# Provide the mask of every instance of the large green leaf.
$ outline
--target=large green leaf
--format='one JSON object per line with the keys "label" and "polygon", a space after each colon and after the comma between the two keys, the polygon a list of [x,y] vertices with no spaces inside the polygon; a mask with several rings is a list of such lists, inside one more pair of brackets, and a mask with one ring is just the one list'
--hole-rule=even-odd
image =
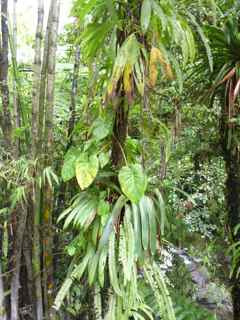
{"label": "large green leaf", "polygon": [[98,118],[98,119],[94,121],[92,128],[92,132],[93,136],[96,140],[101,140],[108,136],[110,132],[111,126],[110,128],[109,122],[107,122],[100,118]]}
{"label": "large green leaf", "polygon": [[98,159],[96,155],[89,156],[85,153],[80,156],[77,160],[76,165],[76,177],[79,185],[82,190],[83,190],[90,186],[93,181],[98,173],[99,163]]}
{"label": "large green leaf", "polygon": [[152,7],[151,0],[144,0],[142,4],[141,13],[141,27],[143,32],[146,32],[148,28],[150,22],[151,16]]}
{"label": "large green leaf", "polygon": [[74,177],[75,177],[75,168],[76,160],[80,154],[80,150],[76,148],[71,148],[66,154],[64,158],[64,162],[61,173],[62,178],[64,182],[68,181]]}
{"label": "large green leaf", "polygon": [[137,204],[144,194],[146,190],[147,184],[147,180],[146,176],[143,171],[142,167],[138,164],[133,164],[135,165],[126,166],[121,169],[119,173],[119,180],[123,193],[133,202]]}

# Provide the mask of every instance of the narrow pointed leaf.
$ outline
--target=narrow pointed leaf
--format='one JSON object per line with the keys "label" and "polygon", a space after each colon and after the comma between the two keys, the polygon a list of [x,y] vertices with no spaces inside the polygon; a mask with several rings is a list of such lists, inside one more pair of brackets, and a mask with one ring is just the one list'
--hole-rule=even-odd
{"label": "narrow pointed leaf", "polygon": [[145,33],[147,30],[149,26],[151,17],[151,13],[152,9],[151,0],[143,0],[141,11],[141,27],[143,32]]}

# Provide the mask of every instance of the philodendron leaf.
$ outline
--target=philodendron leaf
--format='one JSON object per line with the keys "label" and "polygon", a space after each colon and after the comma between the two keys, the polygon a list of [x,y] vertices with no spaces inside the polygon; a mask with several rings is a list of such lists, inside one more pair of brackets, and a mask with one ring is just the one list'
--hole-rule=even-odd
{"label": "philodendron leaf", "polygon": [[109,163],[110,157],[108,153],[104,152],[103,152],[99,154],[99,159],[100,167],[102,168]]}
{"label": "philodendron leaf", "polygon": [[152,6],[151,1],[152,0],[143,0],[141,11],[141,27],[143,32],[145,33],[147,30],[148,29],[151,17]]}
{"label": "philodendron leaf", "polygon": [[118,176],[121,188],[124,194],[134,203],[138,203],[144,194],[146,190],[147,184],[147,178],[143,171],[142,166],[138,164],[134,164],[132,165],[126,166],[121,169]]}
{"label": "philodendron leaf", "polygon": [[79,185],[82,190],[83,190],[89,187],[95,178],[98,172],[99,164],[99,163],[98,159],[96,155],[88,156],[88,154],[84,153],[77,159],[76,166],[76,177]]}
{"label": "philodendron leaf", "polygon": [[105,122],[103,119],[97,119],[94,123],[92,128],[93,132],[92,130],[93,137],[97,140],[101,140],[108,136],[110,132],[110,128],[109,123]]}
{"label": "philodendron leaf", "polygon": [[81,151],[79,149],[75,148],[71,148],[66,154],[64,158],[64,163],[61,171],[61,175],[64,182],[71,180],[75,175],[75,166],[76,160],[79,156],[81,153]]}

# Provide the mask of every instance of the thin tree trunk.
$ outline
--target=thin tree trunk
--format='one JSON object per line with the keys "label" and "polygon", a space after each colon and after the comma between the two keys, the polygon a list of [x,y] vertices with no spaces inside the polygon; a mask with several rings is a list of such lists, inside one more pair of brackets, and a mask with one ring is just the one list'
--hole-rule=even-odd
{"label": "thin tree trunk", "polygon": [[[32,313],[32,318],[35,320],[36,310],[33,308],[35,307],[34,302],[34,297],[33,278],[32,259],[31,251],[32,237],[32,233],[30,228],[29,230],[29,223],[27,220],[27,226],[25,232],[23,246],[23,252],[24,258],[27,274],[27,283],[28,291],[29,301],[31,305]],[[31,228],[32,226],[32,221],[31,223]],[[28,219],[29,221],[29,216]]]}
{"label": "thin tree trunk", "polygon": [[44,133],[45,125],[44,121],[45,111],[46,87],[47,83],[47,71],[48,67],[49,51],[49,37],[52,19],[52,13],[51,15],[52,7],[52,2],[49,11],[47,26],[47,28],[44,41],[44,49],[42,62],[41,71],[41,78],[39,92],[39,102],[38,109],[39,107],[38,118],[38,130],[37,137],[38,135],[38,140],[37,144],[38,152],[41,156],[44,151]]}
{"label": "thin tree trunk", "polygon": [[180,102],[176,97],[175,102],[175,117],[174,134],[174,140],[173,138],[174,143],[176,143],[180,135],[181,131],[181,121],[182,123],[181,114],[181,107]]}
{"label": "thin tree trunk", "polygon": [[10,298],[11,302],[11,320],[18,320],[19,318],[19,281],[21,265],[22,252],[23,240],[26,225],[27,213],[26,205],[22,203],[21,207],[21,211],[19,207],[18,209],[17,207],[18,216],[17,218],[18,222],[16,228],[16,232],[14,241],[13,258],[13,269],[14,271],[11,280],[10,290],[11,294]]}
{"label": "thin tree trunk", "polygon": [[[45,166],[51,166],[52,162],[52,158],[54,150],[53,145],[53,122],[54,100],[55,73],[56,65],[56,55],[57,47],[58,31],[60,8],[60,1],[56,0],[52,0],[50,12],[51,14],[48,41],[48,53],[47,76],[45,115],[45,130],[44,134],[45,148]],[[43,194],[44,199],[43,216],[44,233],[43,238],[43,258],[44,280],[44,294],[46,303],[45,304],[45,313],[46,319],[52,319],[55,317],[54,310],[51,310],[54,300],[53,262],[53,227],[52,223],[53,205],[53,194],[52,185],[51,187],[47,181]]]}
{"label": "thin tree trunk", "polygon": [[1,89],[2,107],[3,113],[1,116],[1,123],[2,129],[4,136],[5,147],[7,151],[12,152],[11,146],[12,144],[12,130],[11,115],[9,107],[9,98],[8,75],[8,68],[9,64],[8,57],[9,48],[8,39],[9,35],[8,24],[8,0],[1,0],[1,45],[0,68],[0,83]]}
{"label": "thin tree trunk", "polygon": [[[20,127],[20,120],[19,99],[17,81],[16,76],[14,76],[13,79],[13,130],[15,130]],[[13,0],[13,20],[12,41],[12,54],[13,68],[17,69],[17,4],[17,0]],[[14,155],[15,159],[17,158],[20,152],[20,142],[18,138],[15,138],[13,145],[14,149]],[[15,74],[18,71],[16,70],[15,70]]]}
{"label": "thin tree trunk", "polygon": [[39,118],[38,120],[39,112],[40,89],[41,79],[41,62],[42,46],[43,32],[44,10],[44,4],[43,0],[38,0],[38,16],[36,33],[35,44],[35,52],[33,68],[33,73],[32,96],[32,156],[34,160],[37,156],[38,147],[38,134],[39,128],[38,130]]}
{"label": "thin tree trunk", "polygon": [[7,320],[7,317],[5,305],[4,285],[2,269],[2,243],[3,233],[1,229],[2,229],[2,226],[0,226],[1,230],[0,228],[0,320]]}
{"label": "thin tree trunk", "polygon": [[71,101],[69,111],[70,111],[70,115],[68,129],[68,145],[67,149],[71,146],[72,142],[72,136],[74,128],[76,115],[76,99],[78,87],[78,81],[80,65],[80,48],[79,44],[76,48],[74,66],[72,82],[71,99]]}
{"label": "thin tree trunk", "polygon": [[[40,102],[41,98],[40,93],[40,89],[42,84],[41,73],[41,61],[42,45],[43,31],[44,9],[44,4],[43,0],[38,0],[38,14],[35,43],[35,52],[33,70],[32,104],[32,137],[31,148],[32,158],[35,159],[38,157],[42,160],[42,147],[39,151],[39,134],[40,130],[39,126],[43,124],[39,121],[40,115],[44,111],[40,109]],[[28,277],[32,277],[34,284],[35,315],[37,320],[43,319],[43,301],[42,292],[41,269],[41,253],[42,253],[40,240],[41,206],[41,190],[38,179],[33,184],[32,196],[33,216],[33,237],[32,260],[33,274],[30,274],[31,271],[28,266]],[[41,176],[41,167],[39,162],[37,165],[36,172],[33,173],[37,178]],[[26,255],[24,259],[30,259]]]}
{"label": "thin tree trunk", "polygon": [[34,292],[35,304],[36,316],[36,320],[43,320],[43,300],[42,296],[41,273],[41,252],[40,226],[40,216],[41,216],[40,212],[41,208],[40,207],[41,201],[40,197],[41,195],[41,191],[37,180],[33,186],[32,194],[33,202],[33,211],[34,215],[33,220],[33,239],[32,258],[33,272],[34,284],[35,294]]}
{"label": "thin tree trunk", "polygon": [[166,158],[166,147],[163,141],[160,141],[160,161],[159,174],[159,178],[161,182],[166,178],[167,165]]}

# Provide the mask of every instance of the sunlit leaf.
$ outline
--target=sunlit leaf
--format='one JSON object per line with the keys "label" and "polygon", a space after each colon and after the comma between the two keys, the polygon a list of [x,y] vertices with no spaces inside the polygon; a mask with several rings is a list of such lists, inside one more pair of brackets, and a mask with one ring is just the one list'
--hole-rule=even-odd
{"label": "sunlit leaf", "polygon": [[68,181],[74,177],[75,177],[75,165],[77,157],[80,155],[80,150],[76,148],[71,148],[66,154],[64,158],[64,162],[61,173],[62,178],[64,182]]}
{"label": "sunlit leaf", "polygon": [[82,190],[86,189],[87,188],[91,185],[97,174],[98,173],[99,163],[98,159],[96,155],[89,156],[85,153],[86,154],[83,154],[77,159],[76,164],[76,177],[79,185]]}

